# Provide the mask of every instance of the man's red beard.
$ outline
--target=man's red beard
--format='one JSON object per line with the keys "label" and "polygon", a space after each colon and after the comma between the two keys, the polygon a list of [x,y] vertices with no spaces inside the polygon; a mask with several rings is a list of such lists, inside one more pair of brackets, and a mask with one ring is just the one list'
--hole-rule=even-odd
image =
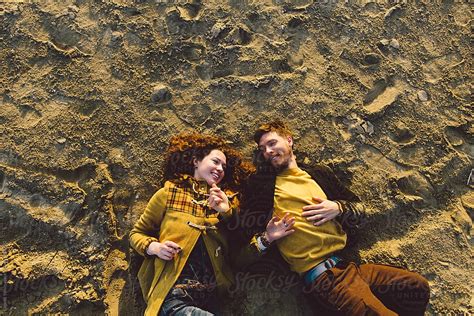
{"label": "man's red beard", "polygon": [[277,164],[275,164],[270,161],[270,164],[274,167],[277,172],[280,172],[288,168],[292,155],[292,153],[291,152],[286,155],[280,154],[277,157],[278,160],[281,160],[281,162]]}

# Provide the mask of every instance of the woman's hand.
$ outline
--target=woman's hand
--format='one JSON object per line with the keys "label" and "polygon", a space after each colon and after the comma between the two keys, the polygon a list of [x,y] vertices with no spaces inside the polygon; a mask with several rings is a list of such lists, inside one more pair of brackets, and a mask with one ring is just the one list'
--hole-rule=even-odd
{"label": "woman's hand", "polygon": [[286,213],[282,219],[276,216],[271,219],[266,226],[265,237],[270,243],[281,238],[291,234],[295,231],[293,228],[295,221],[294,217],[289,218],[289,213]]}
{"label": "woman's hand", "polygon": [[164,241],[163,243],[157,242],[151,242],[148,247],[147,250],[147,254],[149,255],[153,255],[157,256],[162,259],[167,261],[171,260],[181,251],[181,247],[177,244],[171,241]]}
{"label": "woman's hand", "polygon": [[212,184],[212,186],[210,190],[210,194],[208,200],[209,207],[210,207],[218,212],[223,212],[223,213],[227,212],[230,208],[228,198],[226,194],[215,184]]}

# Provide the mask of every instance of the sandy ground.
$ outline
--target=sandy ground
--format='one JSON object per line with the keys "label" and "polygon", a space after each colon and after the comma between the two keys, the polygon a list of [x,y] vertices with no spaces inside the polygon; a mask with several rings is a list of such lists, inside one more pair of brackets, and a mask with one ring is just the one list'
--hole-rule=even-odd
{"label": "sandy ground", "polygon": [[[371,2],[317,1],[175,1],[42,1],[0,1],[0,125],[0,205],[2,300],[1,313],[12,315],[40,312],[80,314],[139,314],[143,308],[135,273],[138,258],[129,250],[128,232],[161,182],[162,155],[170,135],[189,129],[220,134],[250,156],[252,131],[263,119],[284,118],[295,128],[299,158],[309,163],[322,162],[333,167],[344,182],[368,203],[368,223],[359,234],[359,242],[347,255],[363,262],[375,261],[402,266],[419,272],[431,282],[432,294],[428,315],[466,315],[473,311],[472,219],[474,203],[472,167],[474,134],[471,97],[470,5],[461,1],[419,1],[409,4],[384,1]],[[226,313],[305,315],[309,311],[299,292],[250,288],[232,300]]]}

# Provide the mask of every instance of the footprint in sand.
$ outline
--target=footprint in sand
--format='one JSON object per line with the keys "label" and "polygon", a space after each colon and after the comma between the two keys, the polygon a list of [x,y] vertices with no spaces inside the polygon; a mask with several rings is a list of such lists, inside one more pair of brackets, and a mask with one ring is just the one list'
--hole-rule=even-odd
{"label": "footprint in sand", "polygon": [[196,22],[191,18],[188,15],[187,11],[183,9],[173,9],[168,11],[166,15],[166,22],[168,33],[171,35],[186,35],[186,38],[191,37],[194,30],[193,26]]}
{"label": "footprint in sand", "polygon": [[237,26],[239,27],[235,27],[231,30],[226,38],[227,41],[234,45],[248,45],[252,40],[252,36],[251,32],[247,27],[243,26]]}
{"label": "footprint in sand", "polygon": [[405,144],[409,143],[413,140],[414,140],[415,136],[413,133],[407,126],[404,122],[397,122],[394,129],[390,132],[389,133],[389,137],[393,140],[398,143]]}
{"label": "footprint in sand", "polygon": [[365,54],[362,60],[361,64],[365,67],[370,68],[374,68],[376,67],[380,64],[381,60],[381,56],[375,53],[367,53],[369,54]]}
{"label": "footprint in sand", "polygon": [[187,3],[181,6],[178,6],[177,8],[179,12],[182,19],[186,21],[190,21],[199,18],[199,13],[200,15],[202,5],[198,2],[194,2],[190,3]]}
{"label": "footprint in sand", "polygon": [[473,135],[474,129],[472,128],[466,132],[462,126],[447,126],[444,131],[446,141],[457,151],[470,157],[470,158],[474,158],[474,140]]}
{"label": "footprint in sand", "polygon": [[395,181],[399,190],[403,194],[405,198],[416,203],[414,203],[414,208],[423,207],[437,207],[437,201],[434,197],[434,189],[428,180],[422,175],[418,172],[414,171],[406,171],[395,176]]}
{"label": "footprint in sand", "polygon": [[374,168],[382,171],[388,174],[391,179],[395,181],[398,193],[403,196],[405,200],[411,203],[415,208],[430,207],[430,206],[437,207],[437,202],[434,196],[434,190],[431,184],[423,175],[416,171],[411,170],[395,161],[388,158],[375,147],[368,145],[363,145],[359,147],[359,153],[362,159],[369,165]]}
{"label": "footprint in sand", "polygon": [[384,112],[386,108],[395,102],[400,95],[404,92],[406,88],[406,84],[398,79],[383,79],[377,80],[374,84],[372,88],[366,95],[363,102],[365,108],[369,114],[380,114]]}
{"label": "footprint in sand", "polygon": [[455,67],[459,64],[462,63],[462,59],[461,55],[457,53],[452,53],[454,54],[449,54],[431,59],[422,66],[423,72],[425,75],[427,82],[432,83],[436,83],[442,79],[448,72],[449,74],[450,69]]}
{"label": "footprint in sand", "polygon": [[188,43],[182,47],[183,53],[185,57],[188,61],[196,61],[201,59],[206,53],[206,49],[204,46],[194,43]]}
{"label": "footprint in sand", "polygon": [[386,172],[392,174],[396,174],[406,170],[406,168],[394,161],[388,158],[381,152],[376,148],[372,146],[368,145],[361,145],[359,148],[359,153],[362,158],[366,163],[375,168]]}

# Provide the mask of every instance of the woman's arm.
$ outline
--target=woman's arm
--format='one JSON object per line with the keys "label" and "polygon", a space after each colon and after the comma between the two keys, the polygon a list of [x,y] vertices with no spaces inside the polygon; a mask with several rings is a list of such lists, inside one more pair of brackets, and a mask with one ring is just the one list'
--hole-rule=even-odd
{"label": "woman's arm", "polygon": [[140,255],[145,256],[145,249],[149,246],[151,242],[159,242],[158,238],[161,222],[165,213],[165,209],[167,197],[167,188],[162,188],[156,192],[150,200],[143,213],[132,229],[129,235],[131,245]]}

